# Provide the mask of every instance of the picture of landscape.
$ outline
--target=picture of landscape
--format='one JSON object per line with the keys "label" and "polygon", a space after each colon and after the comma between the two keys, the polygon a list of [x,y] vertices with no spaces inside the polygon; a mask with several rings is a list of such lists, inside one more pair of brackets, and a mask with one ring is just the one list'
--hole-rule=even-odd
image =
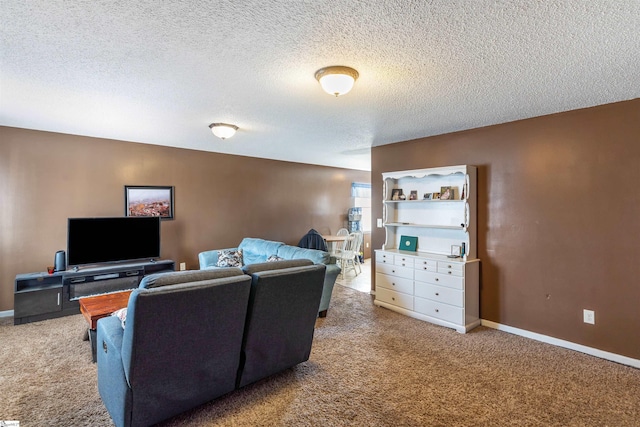
{"label": "picture of landscape", "polygon": [[141,187],[125,186],[126,212],[126,216],[132,217],[141,216],[157,216],[166,219],[173,219],[173,187]]}

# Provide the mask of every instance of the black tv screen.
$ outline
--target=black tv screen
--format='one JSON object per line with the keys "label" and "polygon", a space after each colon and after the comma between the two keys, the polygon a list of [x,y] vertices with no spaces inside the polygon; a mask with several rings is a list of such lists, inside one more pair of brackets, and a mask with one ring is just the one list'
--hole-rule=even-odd
{"label": "black tv screen", "polygon": [[67,262],[70,266],[148,259],[156,259],[160,257],[160,217],[103,217],[101,218],[68,218]]}

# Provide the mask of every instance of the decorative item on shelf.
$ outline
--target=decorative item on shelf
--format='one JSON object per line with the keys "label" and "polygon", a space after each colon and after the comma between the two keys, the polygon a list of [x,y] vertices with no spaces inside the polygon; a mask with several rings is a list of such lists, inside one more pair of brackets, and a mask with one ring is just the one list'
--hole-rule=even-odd
{"label": "decorative item on shelf", "polygon": [[401,196],[403,195],[403,190],[401,189],[392,189],[391,200],[394,201],[401,200],[400,197]]}
{"label": "decorative item on shelf", "polygon": [[462,252],[462,247],[459,245],[451,245],[451,251],[449,256],[448,254],[448,257],[453,258],[457,258],[461,256]]}
{"label": "decorative item on shelf", "polygon": [[454,198],[453,195],[453,191],[452,187],[448,186],[443,186],[442,188],[441,186],[440,196],[440,200],[451,200]]}
{"label": "decorative item on shelf", "polygon": [[423,198],[423,200],[431,200],[432,198],[432,193],[424,193]]}
{"label": "decorative item on shelf", "polygon": [[418,196],[417,195],[417,190],[411,190],[410,193],[409,200],[417,200]]}
{"label": "decorative item on shelf", "polygon": [[413,252],[417,251],[417,242],[418,238],[415,236],[406,236],[402,235],[400,241],[400,245],[399,250],[409,251],[413,251]]}
{"label": "decorative item on shelf", "polygon": [[440,194],[439,192],[436,192],[432,193],[432,200],[440,200]]}

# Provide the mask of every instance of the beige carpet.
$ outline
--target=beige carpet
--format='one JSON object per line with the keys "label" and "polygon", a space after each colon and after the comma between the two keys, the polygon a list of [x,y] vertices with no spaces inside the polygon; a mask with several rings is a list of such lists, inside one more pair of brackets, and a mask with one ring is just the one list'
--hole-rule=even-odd
{"label": "beige carpet", "polygon": [[[370,295],[336,285],[328,318],[318,320],[314,345],[310,360],[292,369],[228,395],[167,421],[164,426],[572,426],[640,426],[640,370],[502,332],[480,327],[465,335],[375,307]],[[85,325],[82,317],[78,315],[13,327],[11,318],[0,320],[0,420],[19,420],[21,426],[108,426],[112,424],[97,392],[96,365],[91,363],[89,344],[80,338]]]}

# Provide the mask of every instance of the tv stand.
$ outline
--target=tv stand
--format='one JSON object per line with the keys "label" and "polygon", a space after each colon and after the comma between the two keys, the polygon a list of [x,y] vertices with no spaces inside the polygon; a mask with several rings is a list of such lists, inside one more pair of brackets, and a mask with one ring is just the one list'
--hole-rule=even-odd
{"label": "tv stand", "polygon": [[83,297],[136,288],[144,276],[165,271],[175,271],[175,262],[171,260],[151,260],[144,262],[138,262],[93,266],[80,269],[76,267],[70,270],[55,272],[51,274],[44,272],[36,273],[18,274],[15,279],[14,298],[14,321],[15,325],[75,314],[79,313],[79,299]]}

